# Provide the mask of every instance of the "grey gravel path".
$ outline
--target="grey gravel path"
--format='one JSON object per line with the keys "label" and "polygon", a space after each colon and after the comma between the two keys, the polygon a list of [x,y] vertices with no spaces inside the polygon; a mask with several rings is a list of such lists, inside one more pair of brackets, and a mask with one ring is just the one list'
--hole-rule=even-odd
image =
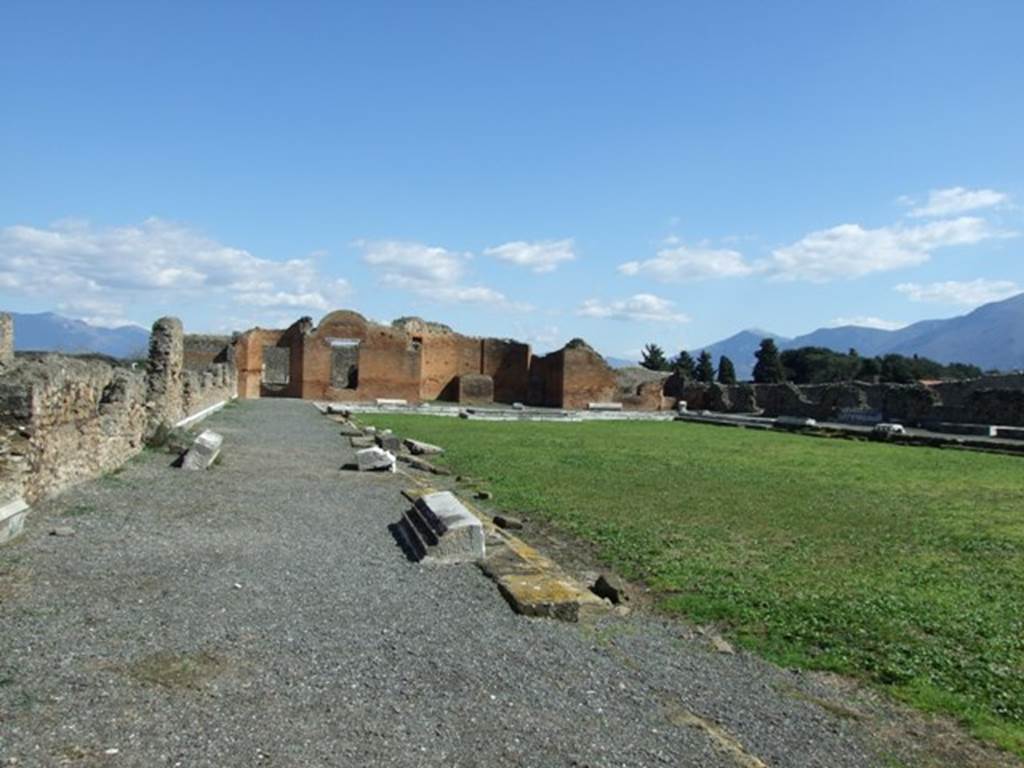
{"label": "grey gravel path", "polygon": [[[0,764],[147,766],[758,766],[864,766],[877,764],[864,748],[855,723],[813,703],[805,676],[777,669],[746,654],[717,655],[703,642],[684,639],[679,624],[646,618],[610,619],[594,628],[514,616],[490,581],[475,566],[423,566],[406,561],[386,528],[402,514],[402,478],[340,471],[353,456],[334,426],[303,401],[242,402],[208,420],[225,438],[223,461],[205,474],[170,469],[168,456],[149,451],[114,475],[78,487],[34,510],[23,538],[0,552]],[[741,748],[713,738],[694,718],[719,724]],[[46,535],[59,524],[75,528],[72,538]]]}

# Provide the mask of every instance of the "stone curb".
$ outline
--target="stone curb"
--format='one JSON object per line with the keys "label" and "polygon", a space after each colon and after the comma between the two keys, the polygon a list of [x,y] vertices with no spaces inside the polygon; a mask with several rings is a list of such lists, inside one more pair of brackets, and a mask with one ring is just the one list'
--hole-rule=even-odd
{"label": "stone curb", "polygon": [[[460,501],[482,522],[487,537],[488,549],[486,558],[476,564],[497,584],[501,593],[516,612],[526,616],[558,619],[572,622],[606,613],[612,606],[566,574],[555,562],[521,540],[495,525],[491,517],[482,512],[461,496]],[[415,478],[410,478],[418,487],[404,490],[403,495],[414,504],[422,496],[436,491]]]}

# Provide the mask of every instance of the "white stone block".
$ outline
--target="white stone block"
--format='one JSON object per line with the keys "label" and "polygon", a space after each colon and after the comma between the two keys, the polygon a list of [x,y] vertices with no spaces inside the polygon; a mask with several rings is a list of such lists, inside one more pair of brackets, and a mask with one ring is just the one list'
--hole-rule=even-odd
{"label": "white stone block", "polygon": [[379,447],[374,446],[356,452],[358,471],[388,471],[392,472],[396,471],[396,459],[395,455]]}
{"label": "white stone block", "polygon": [[377,398],[375,402],[377,406],[408,406],[407,400],[394,398]]}
{"label": "white stone block", "polygon": [[418,499],[414,508],[419,514],[421,519],[433,533],[437,540],[427,542],[426,548],[427,558],[439,562],[464,562],[482,559],[485,555],[485,535],[481,521],[466,508],[451,492],[443,491],[424,495]]}
{"label": "white stone block", "polygon": [[0,506],[0,544],[15,538],[22,532],[25,518],[30,508],[23,498],[18,497]]}
{"label": "white stone block", "polygon": [[209,468],[220,453],[223,441],[223,436],[211,430],[203,430],[195,439],[182,461],[182,468],[190,470],[204,470]]}
{"label": "white stone block", "polygon": [[588,410],[595,411],[623,411],[623,404],[620,402],[592,402],[588,404]]}

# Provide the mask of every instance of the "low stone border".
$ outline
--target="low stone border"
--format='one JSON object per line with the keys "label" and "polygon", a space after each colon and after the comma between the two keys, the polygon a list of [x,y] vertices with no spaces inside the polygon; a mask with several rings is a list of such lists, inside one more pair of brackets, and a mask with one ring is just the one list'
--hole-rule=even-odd
{"label": "low stone border", "polygon": [[[495,525],[492,519],[461,497],[460,502],[480,520],[486,533],[488,546],[487,557],[476,564],[494,581],[502,594],[516,612],[526,616],[550,618],[573,622],[603,614],[611,610],[611,605],[565,573],[555,562],[521,540]],[[414,504],[423,496],[437,491],[416,478],[409,477],[418,487],[404,490],[402,494]]]}

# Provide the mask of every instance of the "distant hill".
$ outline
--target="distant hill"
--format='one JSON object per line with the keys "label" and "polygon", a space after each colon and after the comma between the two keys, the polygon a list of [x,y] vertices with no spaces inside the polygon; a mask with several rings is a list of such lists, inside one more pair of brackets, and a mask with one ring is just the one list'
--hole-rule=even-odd
{"label": "distant hill", "polygon": [[769,337],[774,339],[781,348],[790,341],[786,338],[770,332],[757,329],[747,329],[728,338],[707,346],[690,350],[690,354],[695,358],[704,350],[708,351],[711,355],[716,368],[720,357],[724,355],[733,361],[737,377],[742,380],[751,378],[755,360],[754,355],[762,340]]}
{"label": "distant hill", "polygon": [[15,351],[47,351],[71,353],[95,352],[121,358],[132,357],[146,357],[150,332],[138,326],[130,325],[113,328],[93,326],[83,321],[65,317],[51,312],[39,313],[11,313],[14,324]]}
{"label": "distant hill", "polygon": [[[771,336],[782,350],[808,346],[821,346],[841,352],[854,348],[863,356],[877,356],[893,353],[927,357],[946,364],[956,362],[975,364],[985,370],[996,369],[1007,371],[1024,369],[1024,293],[1007,299],[984,305],[965,315],[945,319],[927,320],[893,331],[856,326],[821,328],[806,334],[790,339],[754,329],[744,331],[706,347],[717,363],[718,357],[723,353],[733,361],[740,379],[749,379],[752,375],[754,354],[762,338]],[[700,353],[699,348],[690,352],[695,355]]]}
{"label": "distant hill", "polygon": [[639,363],[637,361],[614,357],[604,357],[605,361],[613,368],[624,368],[637,366]]}

